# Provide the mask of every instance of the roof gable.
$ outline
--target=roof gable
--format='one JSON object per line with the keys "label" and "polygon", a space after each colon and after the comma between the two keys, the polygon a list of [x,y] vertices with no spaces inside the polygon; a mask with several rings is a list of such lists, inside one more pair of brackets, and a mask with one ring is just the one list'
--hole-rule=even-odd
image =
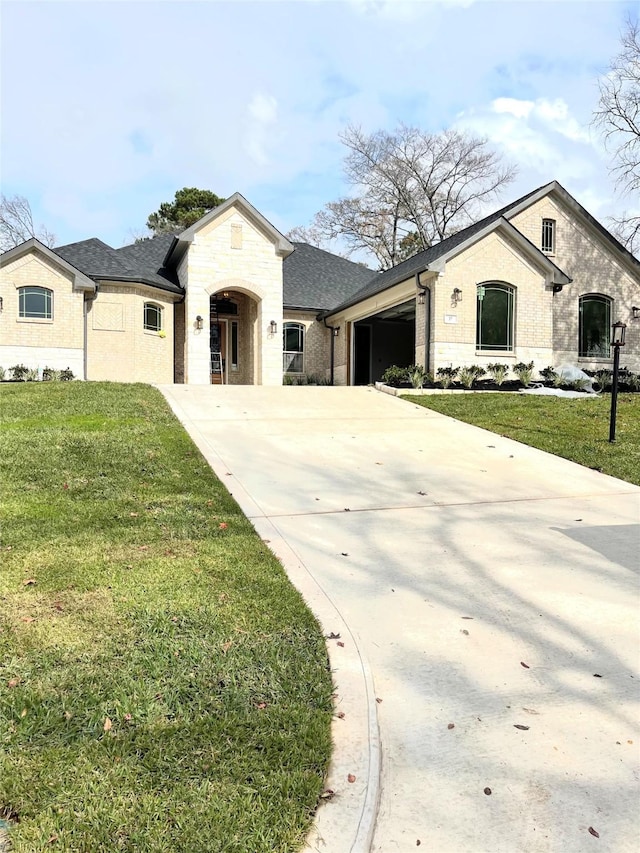
{"label": "roof gable", "polygon": [[[566,284],[572,280],[537,247],[519,232],[508,220],[505,215],[511,206],[500,210],[469,226],[428,249],[418,253],[400,264],[381,273],[353,295],[349,300],[333,308],[329,313],[335,313],[396,285],[422,272],[442,273],[447,262],[494,231],[502,231],[522,252],[530,257],[542,268],[553,283]],[[535,191],[519,200],[519,202],[534,195]]]}
{"label": "roof gable", "polygon": [[83,271],[62,256],[42,243],[36,238],[32,238],[0,255],[0,266],[4,266],[26,255],[36,253],[42,255],[52,264],[64,270],[72,276],[74,289],[92,292],[96,291],[96,285]]}
{"label": "roof gable", "polygon": [[240,212],[243,216],[273,243],[277,254],[284,258],[293,252],[294,247],[288,239],[283,235],[254,207],[241,194],[236,192],[220,205],[208,212],[191,226],[176,236],[167,253],[164,264],[168,265],[170,260],[172,266],[180,259],[199,231],[234,208]]}

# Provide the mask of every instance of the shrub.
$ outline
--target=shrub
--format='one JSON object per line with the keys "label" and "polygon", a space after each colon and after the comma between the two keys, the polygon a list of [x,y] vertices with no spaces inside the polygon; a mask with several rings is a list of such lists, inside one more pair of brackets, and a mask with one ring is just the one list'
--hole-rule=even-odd
{"label": "shrub", "polygon": [[452,384],[459,371],[458,367],[445,367],[437,369],[436,376],[437,380],[441,383],[442,387],[446,389]]}
{"label": "shrub", "polygon": [[38,381],[38,369],[34,368],[29,368],[25,376],[25,381],[29,382]]}
{"label": "shrub", "polygon": [[487,370],[490,376],[498,386],[502,385],[509,371],[509,367],[507,364],[495,363],[491,363],[487,365]]}
{"label": "shrub", "polygon": [[529,363],[520,362],[514,365],[513,370],[514,373],[525,388],[530,385],[534,369],[534,362],[532,361]]}
{"label": "shrub", "polygon": [[540,375],[545,381],[552,382],[559,376],[553,367],[553,366],[549,366],[544,368],[539,371]]}
{"label": "shrub", "polygon": [[565,386],[571,390],[578,391],[584,391],[588,388],[590,380],[588,378],[580,377],[575,379],[567,381]]}
{"label": "shrub", "polygon": [[598,386],[600,390],[606,390],[606,388],[610,387],[612,383],[612,371],[605,369],[600,369],[593,374],[593,380]]}
{"label": "shrub", "polygon": [[406,368],[403,368],[396,365],[392,365],[385,370],[382,376],[382,381],[383,383],[392,387],[398,387],[403,383],[407,381],[407,375]]}
{"label": "shrub", "polygon": [[53,368],[47,367],[43,367],[42,380],[45,381],[59,381],[60,377],[60,371]]}
{"label": "shrub", "polygon": [[3,381],[5,378],[6,373],[4,368],[0,366],[0,381]]}
{"label": "shrub", "polygon": [[426,376],[424,367],[421,365],[411,365],[405,369],[405,373],[406,377],[414,389],[419,389],[423,387]]}
{"label": "shrub", "polygon": [[622,379],[626,387],[633,391],[637,392],[640,391],[640,374],[636,374],[631,372],[627,372]]}
{"label": "shrub", "polygon": [[469,389],[473,386],[474,382],[479,378],[484,375],[486,371],[480,365],[471,365],[471,366],[459,368],[458,377],[459,382],[465,387]]}
{"label": "shrub", "polygon": [[70,381],[74,379],[74,375],[70,368],[67,368],[60,371],[59,377],[60,381]]}
{"label": "shrub", "polygon": [[17,364],[10,368],[9,368],[13,379],[17,381],[24,381],[29,369],[23,364]]}

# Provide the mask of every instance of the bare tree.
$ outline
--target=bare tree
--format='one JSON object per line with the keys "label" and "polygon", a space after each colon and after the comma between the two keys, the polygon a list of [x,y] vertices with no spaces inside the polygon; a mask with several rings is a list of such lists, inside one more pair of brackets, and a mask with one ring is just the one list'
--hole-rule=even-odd
{"label": "bare tree", "polygon": [[345,174],[353,190],[353,195],[328,204],[314,218],[312,227],[328,239],[341,238],[350,253],[363,250],[375,256],[381,269],[387,268],[449,236],[469,224],[477,217],[484,202],[492,201],[515,176],[515,169],[503,163],[499,155],[490,149],[487,140],[453,130],[433,134],[402,125],[392,132],[382,131],[367,135],[359,127],[349,126],[340,138],[349,151],[345,161]]}
{"label": "bare tree", "polygon": [[[640,31],[638,23],[628,18],[621,39],[621,52],[613,59],[608,73],[599,82],[600,95],[597,108],[594,114],[594,123],[600,128],[606,145],[612,156],[611,171],[621,192],[630,196],[637,203],[640,192]],[[632,251],[640,249],[640,215],[624,215],[611,221],[617,237]]]}
{"label": "bare tree", "polygon": [[24,196],[16,195],[9,197],[1,194],[0,199],[0,251],[4,252],[34,237],[49,247],[53,247],[55,243],[55,235],[42,225],[37,230],[33,221],[33,217],[29,202]]}
{"label": "bare tree", "polygon": [[319,233],[318,229],[312,226],[295,226],[287,232],[285,236],[292,242],[297,242],[306,243],[317,248],[328,249],[327,241],[325,237]]}

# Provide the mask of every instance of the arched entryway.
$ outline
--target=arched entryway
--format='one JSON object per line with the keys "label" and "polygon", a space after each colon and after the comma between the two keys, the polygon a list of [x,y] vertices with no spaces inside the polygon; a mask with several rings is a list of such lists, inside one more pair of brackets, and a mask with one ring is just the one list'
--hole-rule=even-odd
{"label": "arched entryway", "polygon": [[237,289],[226,288],[210,294],[209,317],[210,374],[212,384],[248,385],[255,384],[256,370],[256,346],[255,335],[258,306],[258,301],[245,292]]}

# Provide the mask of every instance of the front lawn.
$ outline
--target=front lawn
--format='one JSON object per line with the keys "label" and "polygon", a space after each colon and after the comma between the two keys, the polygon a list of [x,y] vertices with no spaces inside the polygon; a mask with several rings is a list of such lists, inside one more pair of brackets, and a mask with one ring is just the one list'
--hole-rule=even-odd
{"label": "front lawn", "polygon": [[0,388],[2,419],[0,469],[4,516],[0,579],[0,820],[9,821],[14,851],[182,853],[289,853],[301,847],[317,802],[330,753],[331,683],[324,641],[319,627],[280,566],[177,423],[160,394],[148,386],[93,383],[21,383]]}
{"label": "front lawn", "polygon": [[618,400],[616,443],[608,443],[611,397],[607,395],[594,399],[576,399],[545,396],[493,393],[444,395],[405,396],[403,399],[562,457],[640,486],[640,394],[620,394]]}

